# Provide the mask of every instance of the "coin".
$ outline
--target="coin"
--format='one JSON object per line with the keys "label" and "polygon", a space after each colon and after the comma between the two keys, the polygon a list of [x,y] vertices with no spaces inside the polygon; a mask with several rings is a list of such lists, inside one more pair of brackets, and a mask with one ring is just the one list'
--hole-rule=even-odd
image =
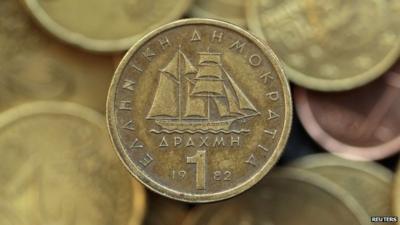
{"label": "coin", "polygon": [[185,205],[185,204],[162,197],[158,195],[150,195],[149,200],[149,207],[147,211],[148,212],[145,219],[144,225],[177,225],[181,224],[190,209]]}
{"label": "coin", "polygon": [[87,0],[83,1],[79,0],[60,0],[56,1],[40,0],[23,0],[28,10],[41,25],[58,38],[68,43],[90,51],[103,52],[110,52],[127,50],[133,44],[144,34],[164,24],[179,18],[185,13],[191,2],[190,0],[177,0],[173,4],[168,0],[153,0],[149,1],[133,0]]}
{"label": "coin", "polygon": [[376,163],[372,162],[358,162],[346,160],[329,154],[317,154],[304,157],[297,160],[292,163],[291,166],[308,170],[319,174],[329,179],[337,184],[350,193],[366,210],[370,216],[386,216],[391,215],[391,198],[392,180],[393,176],[391,171]]}
{"label": "coin", "polygon": [[[398,164],[398,168],[396,174],[395,182],[393,188],[393,209],[394,215],[400,217],[400,161]],[[398,221],[398,224],[400,224],[400,221]]]}
{"label": "coin", "polygon": [[342,157],[358,160],[375,160],[384,158],[394,154],[400,150],[400,112],[398,96],[400,96],[400,65],[399,63],[389,71],[381,78],[366,86],[350,91],[338,93],[324,93],[309,91],[299,88],[295,89],[295,102],[298,114],[303,125],[309,134],[323,147],[327,150]]}
{"label": "coin", "polygon": [[291,123],[291,97],[287,81],[277,59],[271,49],[253,36],[239,27],[220,21],[205,19],[189,19],[175,22],[157,29],[135,44],[125,56],[117,70],[110,89],[107,109],[109,130],[118,153],[130,172],[153,191],[174,199],[191,202],[210,202],[235,196],[252,186],[266,174],[277,161],[286,143]]}
{"label": "coin", "polygon": [[398,16],[400,12],[400,7],[396,0],[377,1],[373,0],[359,0],[355,1],[337,0],[330,1],[318,0],[305,0],[301,1],[293,0],[250,0],[247,9],[247,16],[250,29],[256,34],[266,39],[285,64],[285,70],[290,80],[301,86],[311,89],[323,91],[336,91],[347,90],[364,85],[378,77],[394,63],[399,55],[400,49],[400,20]]}
{"label": "coin", "polygon": [[245,6],[245,0],[195,0],[193,5],[190,11],[190,15],[193,17],[208,18],[223,20],[238,25],[242,27],[246,27]]}
{"label": "coin", "polygon": [[226,201],[209,205],[204,205],[197,208],[188,216],[183,225],[228,225],[232,224],[245,225],[322,225],[320,224],[329,225],[346,224],[357,225],[362,224],[366,225],[370,223],[367,215],[348,193],[325,178],[313,173],[307,171],[291,169],[285,169],[268,176],[251,190],[236,198]]}
{"label": "coin", "polygon": [[0,202],[5,204],[8,209],[4,211],[0,203],[0,216],[4,214],[10,218],[10,222],[5,224],[30,224],[34,225],[51,224],[66,224],[107,225],[111,224],[122,225],[135,225],[140,224],[143,218],[145,206],[145,195],[144,188],[137,182],[132,182],[114,154],[110,143],[107,138],[107,132],[103,116],[92,110],[72,103],[48,102],[39,102],[19,106],[0,114],[0,147],[3,161],[0,165]]}
{"label": "coin", "polygon": [[19,104],[36,100],[62,100],[71,101],[88,106],[101,112],[105,112],[105,105],[107,92],[114,70],[113,62],[111,57],[101,56],[96,56],[72,50],[50,39],[33,25],[29,19],[23,12],[17,1],[13,0],[2,0],[0,3],[0,43],[1,47],[0,56],[0,111],[4,110]]}

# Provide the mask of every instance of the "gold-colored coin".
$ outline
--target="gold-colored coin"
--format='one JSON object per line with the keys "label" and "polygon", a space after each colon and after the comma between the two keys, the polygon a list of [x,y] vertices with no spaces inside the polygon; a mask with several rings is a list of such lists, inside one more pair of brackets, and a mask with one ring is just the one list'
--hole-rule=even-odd
{"label": "gold-colored coin", "polygon": [[361,86],[378,77],[394,63],[399,55],[400,45],[399,39],[400,35],[400,7],[397,0],[357,0],[353,1],[343,0],[332,0],[328,1],[320,0],[251,0],[247,6],[247,13],[248,23],[251,30],[268,41],[286,65],[285,69],[289,78],[298,85],[317,90],[326,91],[335,91],[346,90]]}
{"label": "gold-colored coin", "polygon": [[[396,173],[395,184],[394,183],[392,194],[393,192],[393,209],[394,215],[399,217],[400,219],[400,161],[398,164],[398,168]],[[398,221],[398,225],[400,225],[400,221]]]}
{"label": "gold-colored coin", "polygon": [[356,225],[370,225],[368,216],[358,203],[349,194],[339,187],[325,178],[316,174],[307,171],[291,169],[286,169],[268,175],[265,179],[248,192],[244,193],[242,196],[219,203],[201,206],[197,208],[188,216],[182,225],[229,225],[233,224],[244,225],[335,225],[341,224]]}
{"label": "gold-colored coin", "polygon": [[[386,216],[391,215],[391,204],[392,200],[391,196],[392,184],[392,180],[393,176],[391,171],[376,163],[372,162],[358,162],[346,160],[329,154],[318,154],[304,157],[293,162],[292,166],[308,170],[319,174],[329,179],[340,186],[351,194],[366,210],[370,216]],[[379,224],[388,224],[386,223],[376,223]]]}
{"label": "gold-colored coin", "polygon": [[144,225],[177,225],[182,224],[182,222],[189,211],[188,206],[183,203],[168,199],[163,197],[150,194],[149,201],[149,207],[147,211],[148,212],[145,219]]}
{"label": "gold-colored coin", "polygon": [[41,25],[58,38],[71,44],[87,50],[101,52],[110,52],[126,50],[145,34],[161,25],[179,18],[182,16],[190,5],[191,0],[177,0],[172,3],[168,0],[83,0],[58,0],[54,1],[44,0],[23,0],[28,10]]}
{"label": "gold-colored coin", "polygon": [[107,109],[109,129],[118,154],[132,174],[151,189],[163,195],[179,200],[191,202],[210,202],[235,196],[254,185],[269,171],[279,158],[286,143],[291,124],[292,109],[291,98],[287,81],[278,61],[271,49],[253,36],[239,27],[220,21],[204,19],[189,19],[175,22],[162,27],[149,34],[141,40],[127,53],[117,70],[110,89]]}
{"label": "gold-colored coin", "polygon": [[245,4],[245,0],[195,0],[190,12],[190,15],[193,17],[207,18],[218,19],[233,23],[242,27],[246,27]]}
{"label": "gold-colored coin", "polygon": [[145,206],[145,190],[138,182],[132,182],[113,153],[111,145],[107,138],[107,132],[103,116],[92,110],[72,103],[38,102],[16,107],[5,112],[0,115],[0,148],[2,159],[0,166],[0,224],[14,225],[73,224],[98,225],[139,225],[143,218]]}
{"label": "gold-colored coin", "polygon": [[13,0],[0,0],[0,7],[0,111],[22,103],[37,100],[64,100],[71,101],[88,106],[101,112],[105,112],[105,105],[107,92],[112,76],[114,69],[112,58],[103,56],[95,56],[80,52],[74,51],[50,39],[33,25],[29,19],[24,13],[17,1]]}

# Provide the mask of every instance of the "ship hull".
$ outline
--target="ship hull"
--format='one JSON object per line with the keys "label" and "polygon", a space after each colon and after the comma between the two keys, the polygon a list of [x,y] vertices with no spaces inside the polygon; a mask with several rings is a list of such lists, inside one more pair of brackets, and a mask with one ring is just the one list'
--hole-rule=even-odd
{"label": "ship hull", "polygon": [[182,121],[160,120],[156,120],[155,122],[164,129],[166,130],[173,131],[222,131],[229,131],[231,125],[234,120],[218,121]]}

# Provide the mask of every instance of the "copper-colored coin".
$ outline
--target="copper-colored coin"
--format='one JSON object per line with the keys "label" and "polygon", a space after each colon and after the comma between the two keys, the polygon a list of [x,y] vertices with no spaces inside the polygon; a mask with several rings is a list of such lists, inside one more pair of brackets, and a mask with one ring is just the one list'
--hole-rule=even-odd
{"label": "copper-colored coin", "polygon": [[[400,161],[399,161],[397,170],[396,174],[395,181],[393,188],[393,209],[394,215],[399,217],[400,219]],[[400,225],[400,221],[398,221],[398,225]]]}
{"label": "copper-colored coin", "polygon": [[185,12],[191,4],[191,0],[178,0],[171,2],[167,0],[62,0],[22,0],[25,4],[27,9],[42,26],[58,38],[66,42],[87,50],[101,52],[110,52],[126,50],[146,33],[164,24],[180,18]]}
{"label": "copper-colored coin", "polygon": [[335,225],[341,224],[356,225],[370,225],[368,216],[360,205],[346,192],[334,183],[321,176],[307,171],[292,169],[286,169],[267,176],[263,181],[258,184],[251,190],[236,198],[225,201],[221,203],[211,204],[198,207],[188,216],[182,225],[229,225],[233,224],[244,225]]}
{"label": "copper-colored coin", "polygon": [[[391,204],[392,200],[391,196],[392,184],[392,180],[393,176],[391,171],[376,163],[372,162],[356,162],[340,158],[330,154],[317,154],[304,157],[295,161],[290,165],[300,168],[308,170],[319,174],[329,179],[350,193],[366,210],[370,216],[386,216],[391,215]],[[376,223],[380,225],[384,223]]]}
{"label": "copper-colored coin", "polygon": [[365,85],[382,75],[397,59],[400,53],[400,5],[397,0],[274,0],[248,0],[247,16],[250,29],[257,35],[265,38],[276,52],[285,65],[285,70],[290,80],[301,86],[314,90],[327,91],[340,91],[353,89]]}
{"label": "copper-colored coin", "polygon": [[191,17],[208,18],[223,20],[243,27],[247,26],[246,25],[245,10],[245,0],[195,0],[190,12]]}
{"label": "copper-colored coin", "polygon": [[112,146],[108,139],[104,116],[88,108],[70,103],[50,102],[38,102],[15,107],[5,112],[0,115],[0,149],[2,162],[0,164],[0,224],[12,225],[74,224],[97,225],[137,225],[142,222],[145,208],[145,189],[140,183],[131,180],[129,175],[123,168],[112,150]]}
{"label": "copper-colored coin", "polygon": [[111,57],[101,56],[96,56],[72,50],[51,39],[34,26],[29,19],[24,13],[21,7],[16,0],[0,0],[0,102],[0,111],[22,103],[37,100],[61,100],[72,101],[96,109],[97,111],[104,112],[107,92],[114,70],[113,62]]}
{"label": "copper-colored coin", "polygon": [[109,127],[112,139],[119,155],[131,173],[151,189],[163,195],[179,200],[193,202],[210,202],[235,196],[258,182],[273,166],[281,154],[286,143],[291,123],[291,98],[287,81],[276,57],[270,48],[241,28],[224,22],[204,19],[190,19],[175,22],[157,29],[138,42],[126,55],[117,70],[110,89],[107,109]]}
{"label": "copper-colored coin", "polygon": [[381,78],[366,86],[350,91],[338,93],[324,93],[309,91],[299,88],[295,89],[295,103],[297,107],[297,112],[303,125],[309,134],[322,146],[329,151],[340,156],[357,160],[373,160],[385,158],[400,151],[400,63],[398,63]]}

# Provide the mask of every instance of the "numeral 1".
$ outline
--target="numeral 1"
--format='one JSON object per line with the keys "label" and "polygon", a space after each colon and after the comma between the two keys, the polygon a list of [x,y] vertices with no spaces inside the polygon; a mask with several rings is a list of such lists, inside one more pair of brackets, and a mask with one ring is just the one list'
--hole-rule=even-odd
{"label": "numeral 1", "polygon": [[204,150],[198,150],[196,154],[195,155],[191,157],[187,157],[187,163],[192,164],[196,164],[196,189],[203,190],[205,189],[205,184],[206,168],[206,151]]}

